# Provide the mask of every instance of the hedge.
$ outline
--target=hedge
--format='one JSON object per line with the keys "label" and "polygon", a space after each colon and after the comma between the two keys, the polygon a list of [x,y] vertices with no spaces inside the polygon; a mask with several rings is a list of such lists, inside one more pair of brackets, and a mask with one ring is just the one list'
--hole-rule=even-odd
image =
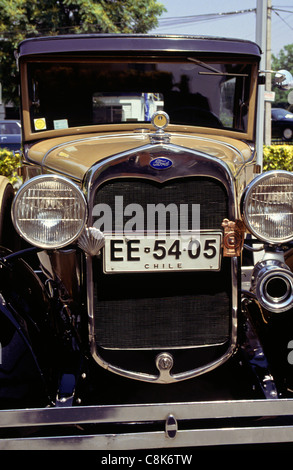
{"label": "hedge", "polygon": [[0,148],[0,175],[6,176],[12,184],[15,187],[19,185],[20,180],[17,173],[17,168],[21,167],[21,156],[19,153],[15,153],[4,148],[4,149]]}
{"label": "hedge", "polygon": [[290,171],[293,171],[293,145],[272,145],[270,146],[264,146],[263,151],[263,170],[265,171],[279,169]]}

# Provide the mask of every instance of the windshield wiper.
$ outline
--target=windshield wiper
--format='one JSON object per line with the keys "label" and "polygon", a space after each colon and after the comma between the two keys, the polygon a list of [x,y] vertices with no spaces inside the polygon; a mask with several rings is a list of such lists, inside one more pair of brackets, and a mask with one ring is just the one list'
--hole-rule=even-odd
{"label": "windshield wiper", "polygon": [[213,67],[199,60],[188,57],[187,60],[188,60],[195,63],[200,66],[209,70],[209,72],[198,72],[199,74],[204,75],[219,75],[224,76],[243,77],[248,77],[248,74],[239,74],[235,73],[221,72],[216,69]]}

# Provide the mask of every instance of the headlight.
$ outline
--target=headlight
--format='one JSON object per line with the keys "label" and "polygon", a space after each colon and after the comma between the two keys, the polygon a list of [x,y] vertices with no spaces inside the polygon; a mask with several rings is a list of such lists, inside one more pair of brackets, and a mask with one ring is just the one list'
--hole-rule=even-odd
{"label": "headlight", "polygon": [[51,249],[60,248],[67,245],[75,240],[79,236],[83,229],[87,218],[87,206],[86,201],[81,191],[76,185],[66,178],[53,175],[41,175],[30,180],[21,187],[16,196],[12,208],[12,217],[15,228],[22,237],[31,244],[38,247],[46,249]]}
{"label": "headlight", "polygon": [[243,215],[245,223],[247,227],[255,237],[272,244],[284,243],[293,239],[293,174],[285,171],[271,171],[264,173],[253,180],[248,187],[245,193],[243,201]]}

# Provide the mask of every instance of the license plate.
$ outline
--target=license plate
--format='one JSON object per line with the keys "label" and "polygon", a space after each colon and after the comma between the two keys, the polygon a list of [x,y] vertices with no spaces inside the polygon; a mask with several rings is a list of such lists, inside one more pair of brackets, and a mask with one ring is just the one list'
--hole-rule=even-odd
{"label": "license plate", "polygon": [[200,233],[181,236],[177,236],[169,235],[149,237],[141,235],[117,236],[105,235],[104,258],[104,273],[147,272],[178,271],[208,271],[206,270],[217,271],[220,269],[222,232],[200,232]]}

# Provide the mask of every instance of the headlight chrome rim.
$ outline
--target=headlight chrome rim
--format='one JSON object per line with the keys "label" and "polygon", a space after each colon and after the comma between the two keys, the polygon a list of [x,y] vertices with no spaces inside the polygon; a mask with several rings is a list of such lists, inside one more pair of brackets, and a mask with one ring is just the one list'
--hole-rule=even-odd
{"label": "headlight chrome rim", "polygon": [[[267,233],[263,233],[255,227],[249,218],[249,206],[251,202],[250,198],[253,192],[258,187],[262,184],[264,184],[266,180],[271,180],[275,178],[281,178],[288,179],[288,184],[292,184],[293,189],[293,173],[283,170],[272,170],[261,174],[252,180],[245,190],[243,197],[242,208],[242,214],[244,222],[249,231],[258,239],[264,242],[266,242],[272,245],[280,245],[293,240],[293,223],[292,225],[292,229],[288,235],[280,237],[269,236]],[[292,210],[293,208],[293,200],[292,202]],[[272,192],[271,194],[276,194]]]}
{"label": "headlight chrome rim", "polygon": [[[81,190],[76,184],[66,177],[57,175],[46,174],[37,176],[29,180],[22,185],[15,196],[12,206],[12,220],[17,233],[26,241],[30,244],[39,248],[49,250],[62,248],[71,244],[80,236],[83,231],[87,221],[88,213],[87,202]],[[65,193],[68,189],[71,193],[71,197],[75,204],[75,210],[78,214],[76,221],[76,229],[71,229],[71,234],[69,230],[67,237],[59,228],[60,238],[55,241],[48,241],[42,240],[28,234],[18,216],[20,209],[20,204],[23,204],[23,199],[28,192],[39,187],[39,190],[49,191],[52,184],[58,186],[58,184]],[[37,207],[32,208],[39,217],[40,220],[47,215],[51,212],[55,217],[45,219],[44,228],[50,235],[50,230],[54,230],[60,223],[68,219],[61,217],[62,211],[60,200],[57,195],[52,195],[52,201],[56,201],[55,206],[49,208]],[[33,225],[38,222],[38,217],[32,217],[27,223],[31,222],[31,229],[33,232]],[[48,182],[48,187],[40,188],[40,185],[46,185]],[[57,203],[59,200],[59,209]]]}

